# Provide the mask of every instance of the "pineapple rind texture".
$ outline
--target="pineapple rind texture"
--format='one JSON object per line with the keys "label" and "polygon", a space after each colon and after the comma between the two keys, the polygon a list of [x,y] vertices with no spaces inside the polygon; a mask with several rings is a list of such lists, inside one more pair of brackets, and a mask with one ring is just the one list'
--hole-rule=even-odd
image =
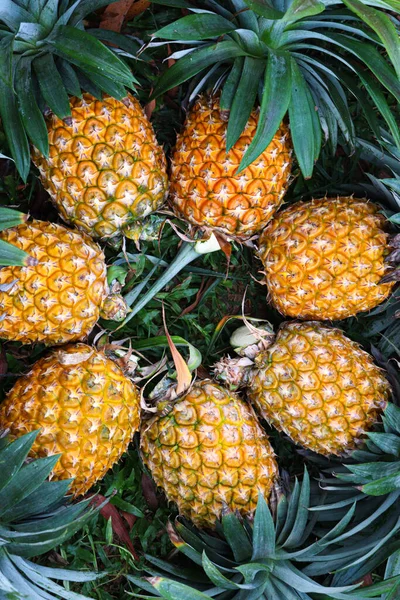
{"label": "pineapple rind texture", "polygon": [[264,431],[259,424],[251,408],[236,395],[206,379],[193,385],[191,390],[175,404],[171,412],[164,416],[157,416],[142,425],[141,438],[141,449],[144,460],[157,484],[165,491],[167,498],[177,504],[179,512],[200,527],[213,527],[217,518],[220,518],[224,505],[249,516],[255,511],[259,491],[268,499],[278,472],[273,450]]}
{"label": "pineapple rind texture", "polygon": [[53,351],[50,355],[36,362],[29,373],[18,380],[0,407],[0,429],[9,429],[11,437],[18,437],[31,431],[41,429],[32,447],[30,457],[37,458],[62,453],[50,477],[56,479],[75,478],[71,486],[72,494],[77,495],[85,493],[95,482],[103,477],[107,471],[121,457],[139,426],[139,394],[135,386],[116,364],[102,353],[85,344],[72,344]]}
{"label": "pineapple rind texture", "polygon": [[62,121],[52,113],[47,119],[50,149],[48,159],[33,148],[33,159],[40,172],[42,182],[65,221],[88,233],[93,237],[105,239],[121,236],[124,227],[143,218],[160,207],[164,202],[168,187],[165,154],[157,141],[152,127],[138,101],[131,94],[121,101],[108,97],[98,100],[89,94],[84,94],[82,99],[74,97],[70,99],[72,116]]}
{"label": "pineapple rind texture", "polygon": [[98,319],[100,308],[108,294],[106,267],[104,255],[99,246],[86,235],[77,231],[72,231],[58,224],[33,220],[1,232],[0,238],[25,251],[37,260],[37,264],[25,267],[13,266],[1,267],[0,272],[0,337],[24,343],[43,342],[50,344],[57,344],[80,340],[90,333]]}
{"label": "pineapple rind texture", "polygon": [[284,323],[279,330],[275,341],[268,349],[257,356],[255,373],[248,390],[249,398],[264,419],[280,431],[285,433],[297,444],[323,455],[343,455],[356,448],[363,436],[378,420],[390,397],[390,386],[383,373],[374,363],[371,356],[337,329],[325,327],[316,322],[294,323]]}
{"label": "pineapple rind texture", "polygon": [[226,153],[226,142],[227,122],[222,119],[218,99],[201,97],[189,113],[183,130],[178,139],[171,163],[171,185],[170,198],[174,211],[194,225],[211,228],[232,239],[245,240],[257,234],[270,220],[282,202],[289,183],[292,161],[291,144],[288,127],[282,124],[267,149],[248,167],[239,173],[236,172],[245,151],[253,139],[258,121],[258,111],[253,111],[247,124],[239,139],[230,151]]}
{"label": "pineapple rind texture", "polygon": [[377,206],[369,202],[348,197],[326,198],[293,204],[276,215],[260,236],[259,255],[263,263],[270,301],[282,314],[296,318],[327,320],[343,319],[374,308],[389,296],[394,283],[378,284],[385,273],[385,256],[389,254],[388,245],[388,235],[384,230],[386,220]]}

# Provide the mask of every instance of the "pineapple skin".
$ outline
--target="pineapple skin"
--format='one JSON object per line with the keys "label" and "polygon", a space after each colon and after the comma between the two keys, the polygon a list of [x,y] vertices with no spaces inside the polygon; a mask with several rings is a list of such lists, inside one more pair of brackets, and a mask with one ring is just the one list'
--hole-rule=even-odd
{"label": "pineapple skin", "polygon": [[189,113],[183,130],[178,139],[171,163],[171,183],[170,198],[172,206],[177,215],[182,217],[194,225],[210,228],[219,232],[230,239],[245,240],[255,235],[265,227],[281,204],[285,193],[288,187],[292,163],[292,150],[288,127],[283,123],[266,150],[248,167],[237,174],[236,171],[245,152],[254,137],[258,121],[258,111],[253,111],[246,126],[239,139],[230,151],[226,154],[226,143],[227,123],[221,116],[218,98],[201,97]]}
{"label": "pineapple skin", "polygon": [[325,198],[294,204],[277,214],[260,236],[259,255],[263,263],[270,301],[278,311],[284,315],[296,318],[323,320],[343,319],[374,308],[389,296],[394,283],[378,284],[385,273],[384,257],[388,255],[388,235],[384,230],[386,220],[377,206],[369,202],[348,197],[340,197],[333,199]]}
{"label": "pineapple skin", "polygon": [[18,380],[0,407],[0,428],[9,429],[11,436],[16,438],[31,431],[41,429],[33,445],[30,456],[36,458],[62,453],[50,477],[57,480],[75,478],[70,489],[74,496],[82,495],[118,461],[139,427],[139,416],[140,396],[135,386],[116,364],[101,352],[86,344],[72,344],[53,351],[50,355],[36,362],[29,373]]}
{"label": "pineapple skin", "polygon": [[340,330],[321,326],[318,322],[284,323],[278,332],[274,343],[256,357],[254,374],[248,388],[248,396],[262,417],[278,430],[288,435],[295,443],[322,455],[345,455],[360,444],[363,433],[369,430],[377,422],[389,399],[391,390],[382,370],[375,365],[370,355],[357,344],[346,337]]}
{"label": "pineapple skin", "polygon": [[82,99],[73,96],[70,100],[72,116],[62,120],[51,113],[47,118],[50,149],[48,158],[41,155],[37,149],[33,149],[32,158],[40,172],[42,183],[65,221],[96,238],[106,239],[120,237],[125,226],[142,219],[162,205],[166,197],[168,185],[166,170],[166,160],[163,150],[157,141],[152,127],[138,101],[130,94],[121,101],[108,97],[98,100],[89,94],[84,94]]}
{"label": "pineapple skin", "polygon": [[149,469],[157,485],[163,489],[168,499],[177,504],[179,512],[199,527],[214,527],[216,520],[220,518],[225,505],[245,515],[250,515],[255,511],[259,491],[267,500],[279,472],[273,450],[252,409],[236,395],[209,380],[195,383],[188,393],[176,403],[167,415],[154,417],[141,427],[141,450],[144,462]]}
{"label": "pineapple skin", "polygon": [[90,333],[98,319],[100,310],[109,292],[107,282],[105,258],[99,246],[86,235],[57,224],[34,220],[0,232],[0,238],[27,252],[37,263],[26,267],[10,266],[0,268],[0,338],[27,343],[42,342],[53,345],[80,340]]}

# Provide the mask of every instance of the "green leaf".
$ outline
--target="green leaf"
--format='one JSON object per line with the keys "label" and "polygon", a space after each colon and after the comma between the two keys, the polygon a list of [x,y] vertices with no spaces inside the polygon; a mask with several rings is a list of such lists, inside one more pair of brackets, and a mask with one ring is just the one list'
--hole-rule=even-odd
{"label": "green leaf", "polygon": [[8,36],[0,41],[0,54],[2,58],[0,62],[0,116],[2,120],[4,130],[11,153],[19,173],[24,181],[26,181],[30,167],[30,157],[28,140],[22,123],[13,89],[12,68],[13,36]]}
{"label": "green leaf", "polygon": [[223,41],[213,45],[208,46],[195,50],[178,61],[161,76],[155,86],[152,96],[152,98],[159,96],[163,94],[170,89],[186,81],[214,63],[220,62],[231,61],[237,57],[246,55],[245,51],[233,41]]}
{"label": "green leaf", "polygon": [[21,467],[31,448],[36,437],[37,437],[38,431],[34,431],[24,435],[8,445],[5,449],[0,452],[0,469],[1,475],[0,486],[0,490],[4,489],[12,478],[14,477]]}
{"label": "green leaf", "polygon": [[276,10],[273,5],[273,2],[269,0],[244,0],[247,6],[257,14],[268,19],[274,20],[279,19],[283,16],[283,12]]}
{"label": "green leaf", "polygon": [[82,68],[82,72],[100,89],[107,94],[115,98],[120,100],[127,96],[126,88],[122,85],[105,76],[90,72]]}
{"label": "green leaf", "polygon": [[391,454],[399,457],[400,451],[400,436],[395,434],[376,432],[368,432],[368,438],[373,441],[374,444],[384,452],[387,454]]}
{"label": "green leaf", "polygon": [[210,560],[207,556],[206,552],[203,550],[202,559],[202,565],[206,574],[214,585],[223,589],[230,590],[235,590],[240,588],[235,582],[233,582],[223,575],[220,571]]}
{"label": "green leaf", "polygon": [[237,562],[243,562],[250,559],[253,549],[245,530],[235,514],[229,513],[222,517],[222,524],[223,532],[231,548]]}
{"label": "green leaf", "polygon": [[265,500],[261,493],[259,493],[258,501],[254,519],[253,534],[253,551],[251,561],[255,562],[274,557],[276,548],[275,529],[273,518]]}
{"label": "green leaf", "polygon": [[66,90],[70,95],[78,97],[82,97],[81,89],[78,77],[74,69],[69,62],[63,59],[59,58],[56,63],[57,68],[63,81],[64,86]]}
{"label": "green leaf", "polygon": [[45,54],[34,59],[32,64],[39,83],[40,90],[46,103],[52,111],[61,119],[70,115],[70,108],[69,99],[64,86],[63,82],[55,64],[54,57],[50,54]]}
{"label": "green leaf", "polygon": [[383,419],[384,423],[395,431],[400,432],[400,407],[399,407],[392,403],[388,403],[383,415]]}
{"label": "green leaf", "polygon": [[390,18],[383,12],[375,9],[358,0],[343,0],[344,4],[360,17],[365,23],[375,31],[383,43],[395,69],[398,77],[400,80],[400,51],[399,34]]}
{"label": "green leaf", "polygon": [[292,140],[295,153],[301,170],[305,178],[310,178],[312,174],[314,165],[314,160],[316,153],[316,144],[317,140],[315,131],[313,110],[315,114],[314,104],[310,92],[302,74],[295,60],[292,58],[292,85],[291,100],[289,106],[289,118]]}
{"label": "green leaf", "polygon": [[201,13],[186,16],[164,27],[152,35],[155,37],[171,40],[204,40],[220,36],[235,30],[235,24],[218,15],[207,13]]}
{"label": "green leaf", "polygon": [[244,61],[244,57],[239,57],[234,60],[232,68],[225,82],[221,93],[220,100],[220,109],[223,111],[228,111],[230,110],[241,75]]}
{"label": "green leaf", "polygon": [[325,8],[324,4],[318,0],[293,0],[285,14],[282,19],[283,22],[295,22],[304,18],[316,15],[324,12]]}
{"label": "green leaf", "polygon": [[378,496],[385,495],[400,489],[400,473],[396,474],[382,478],[372,482],[366,484],[361,487],[362,492],[369,495],[374,496]]}
{"label": "green leaf", "polygon": [[133,76],[128,66],[109,49],[93,36],[73,27],[67,26],[60,26],[55,35],[48,41],[54,47],[54,53],[80,68],[114,80],[117,83],[125,86],[131,88],[133,83]]}
{"label": "green leaf", "polygon": [[271,49],[269,56],[265,77],[264,88],[258,124],[256,132],[253,139],[240,164],[239,171],[244,169],[248,166],[268,147],[280,125],[289,105],[291,92],[291,81],[290,54],[286,51],[272,51]]}
{"label": "green leaf", "polygon": [[30,23],[34,22],[34,19],[30,13],[16,3],[11,0],[1,0],[0,7],[0,22],[2,22],[13,31],[18,31],[21,23],[26,22],[26,23],[31,22]]}
{"label": "green leaf", "polygon": [[47,157],[49,150],[48,134],[46,124],[42,113],[37,104],[32,84],[32,61],[31,57],[22,57],[17,64],[15,72],[15,88],[17,96],[19,109],[23,125],[29,137],[41,154]]}
{"label": "green leaf", "polygon": [[37,489],[47,477],[59,459],[60,455],[52,456],[36,460],[26,465],[15,475],[10,483],[0,493],[0,516],[11,506],[25,498],[31,493]]}
{"label": "green leaf", "polygon": [[237,141],[245,128],[251,113],[254,107],[254,103],[257,95],[259,80],[264,70],[264,61],[250,57],[245,57],[241,77],[236,90],[231,107],[228,124],[226,142],[226,148],[228,152]]}
{"label": "green leaf", "polygon": [[161,577],[146,578],[151,584],[161,595],[166,600],[210,600],[210,597],[200,592],[189,586]]}
{"label": "green leaf", "polygon": [[0,266],[27,266],[32,263],[32,257],[24,251],[8,243],[3,240],[0,240]]}
{"label": "green leaf", "polygon": [[381,55],[377,49],[370,44],[366,44],[341,34],[329,33],[329,37],[358,57],[361,61],[365,63],[378,80],[384,85],[388,91],[394,95],[396,99],[400,102],[400,82],[396,75],[388,63]]}
{"label": "green leaf", "polygon": [[15,210],[0,206],[0,232],[8,228],[16,226],[26,221],[28,216],[24,213]]}
{"label": "green leaf", "polygon": [[308,521],[309,516],[310,496],[310,481],[307,469],[304,469],[304,474],[298,504],[296,518],[292,530],[282,546],[285,548],[296,548],[301,544]]}

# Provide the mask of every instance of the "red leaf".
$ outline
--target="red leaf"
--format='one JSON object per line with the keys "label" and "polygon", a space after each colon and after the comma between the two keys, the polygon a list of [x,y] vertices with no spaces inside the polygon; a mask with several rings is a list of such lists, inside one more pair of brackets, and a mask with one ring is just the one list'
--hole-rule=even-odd
{"label": "red leaf", "polygon": [[[125,525],[120,513],[116,507],[108,502],[107,504],[100,509],[101,515],[107,520],[111,517],[112,530],[122,543],[128,548],[135,560],[139,560],[139,557],[133,545],[129,535],[129,532]],[[100,506],[106,499],[103,495],[96,495],[90,502],[96,506]]]}

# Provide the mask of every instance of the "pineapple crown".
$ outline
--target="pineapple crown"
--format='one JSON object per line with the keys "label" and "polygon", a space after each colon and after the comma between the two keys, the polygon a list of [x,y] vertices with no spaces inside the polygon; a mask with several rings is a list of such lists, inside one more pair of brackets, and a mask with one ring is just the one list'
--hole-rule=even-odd
{"label": "pineapple crown", "polygon": [[10,443],[6,437],[0,437],[0,466],[1,470],[0,489],[0,597],[19,600],[25,598],[33,599],[46,598],[72,600],[77,596],[58,584],[54,580],[77,582],[91,581],[99,577],[95,572],[78,572],[62,569],[45,567],[27,559],[47,552],[68,539],[87,523],[94,511],[88,508],[89,499],[74,505],[68,504],[66,496],[71,480],[47,481],[48,477],[60,455],[51,456],[28,462],[26,460],[38,432],[31,432]]}
{"label": "pineapple crown", "polygon": [[[146,555],[148,565],[144,568],[148,576],[143,579],[127,576],[133,583],[151,595],[145,598],[160,597],[170,600],[206,600],[212,598],[228,600],[266,599],[271,600],[311,600],[315,594],[324,598],[348,600],[362,600],[393,592],[399,584],[399,578],[395,577],[376,585],[358,590],[359,585],[337,585],[333,579],[320,583],[308,575],[316,564],[324,575],[332,572],[329,554],[341,556],[335,563],[337,569],[347,569],[348,565],[358,563],[350,572],[345,570],[352,583],[360,578],[359,572],[363,562],[363,555],[373,540],[373,536],[365,532],[367,523],[357,531],[348,528],[354,513],[355,506],[351,507],[343,518],[333,528],[317,540],[312,533],[316,514],[309,510],[312,496],[309,477],[306,469],[302,482],[296,481],[292,492],[286,496],[278,489],[276,505],[272,511],[260,494],[253,523],[227,511],[221,521],[217,537],[208,534],[178,520],[169,530],[170,538],[175,547],[198,567],[194,568],[178,568],[172,564]],[[362,543],[347,544],[344,552],[342,541],[351,537]],[[378,537],[372,545],[376,545],[380,541]],[[308,563],[306,569],[302,568],[302,563]]]}
{"label": "pineapple crown", "polygon": [[186,49],[177,51],[170,56],[177,62],[163,74],[155,87],[153,96],[159,96],[169,89],[193,78],[190,100],[203,89],[221,90],[220,105],[222,114],[229,117],[226,141],[228,151],[235,144],[244,129],[255,103],[260,104],[260,115],[256,133],[243,157],[239,170],[246,168],[267,148],[285,116],[289,116],[293,145],[301,171],[305,177],[310,177],[323,143],[328,140],[334,154],[339,131],[351,151],[355,148],[356,138],[348,103],[349,95],[355,97],[365,113],[369,125],[376,108],[389,127],[396,143],[400,148],[400,135],[395,118],[385,97],[387,92],[400,101],[400,58],[398,40],[398,22],[388,11],[399,12],[398,0],[224,0],[218,3],[213,0],[181,1],[177,5],[193,12],[155,32],[154,37],[185,45]]}
{"label": "pineapple crown", "polygon": [[103,39],[117,46],[123,44],[124,36],[101,29],[85,31],[83,21],[88,14],[110,3],[110,0],[36,0],[1,0],[0,8],[0,114],[12,157],[22,178],[26,180],[30,167],[29,139],[43,155],[48,156],[48,135],[42,111],[47,107],[59,117],[64,118],[71,115],[68,94],[81,97],[82,89],[100,98],[103,91],[119,100],[126,95],[126,88],[132,88],[135,80],[128,66],[117,55],[117,50],[106,47],[99,39]]}

